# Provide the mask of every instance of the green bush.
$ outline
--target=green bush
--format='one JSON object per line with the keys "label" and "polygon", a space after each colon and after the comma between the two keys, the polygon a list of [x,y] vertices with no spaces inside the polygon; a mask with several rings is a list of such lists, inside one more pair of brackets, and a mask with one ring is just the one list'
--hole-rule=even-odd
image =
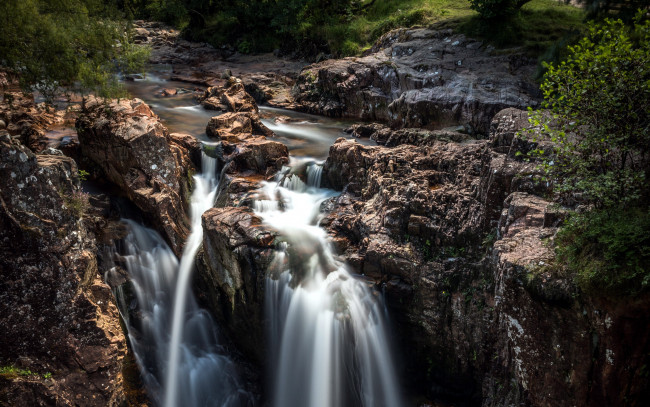
{"label": "green bush", "polygon": [[629,28],[620,21],[606,20],[601,24],[589,23],[587,35],[575,45],[568,47],[569,53],[567,59],[559,64],[545,64],[546,72],[541,87],[544,97],[543,106],[551,115],[539,111],[531,114],[531,123],[537,128],[542,127],[552,143],[552,151],[545,151],[542,147],[533,151],[533,155],[542,158],[542,168],[558,196],[567,203],[585,203],[600,208],[634,205],[643,198],[648,198],[649,189],[646,181],[650,175],[650,36],[650,21],[638,22]]}
{"label": "green bush", "polygon": [[55,2],[48,0],[2,0],[0,4],[0,66],[18,73],[23,88],[28,91],[37,90],[50,102],[62,88],[79,92],[91,91],[103,95],[111,96],[122,92],[115,78],[115,72],[122,68],[135,70],[143,67],[148,57],[147,52],[130,44],[126,23],[120,20],[116,11],[100,0],[60,0]]}
{"label": "green bush", "polygon": [[470,0],[471,8],[476,11],[485,19],[493,19],[511,16],[517,13],[520,8],[531,0]]}
{"label": "green bush", "polygon": [[633,25],[627,26],[620,21],[605,20],[601,24],[589,23],[585,36],[568,49],[566,60],[557,64],[545,64],[546,72],[541,87],[544,97],[543,106],[546,110],[531,113],[533,140],[543,142],[531,154],[541,162],[540,166],[557,199],[570,206],[579,205],[584,209],[572,215],[557,234],[557,261],[567,267],[583,290],[600,295],[633,296],[647,291],[650,286],[650,187],[647,180],[650,175],[650,40],[650,22],[639,15]]}
{"label": "green bush", "polygon": [[574,273],[575,280],[583,290],[599,295],[632,296],[645,292],[650,288],[650,212],[639,208],[627,209],[617,207],[580,214],[574,214],[556,236],[558,260],[568,266]]}

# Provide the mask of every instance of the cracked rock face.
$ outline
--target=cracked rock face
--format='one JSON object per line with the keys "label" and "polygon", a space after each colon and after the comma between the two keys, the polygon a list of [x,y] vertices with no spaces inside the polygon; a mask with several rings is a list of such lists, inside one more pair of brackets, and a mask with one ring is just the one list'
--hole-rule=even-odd
{"label": "cracked rock face", "polygon": [[182,246],[189,232],[189,221],[187,217],[187,207],[190,196],[189,190],[191,175],[196,169],[191,158],[186,137],[176,135],[172,137],[147,105],[139,99],[112,101],[106,104],[100,99],[92,98],[85,102],[84,109],[76,123],[82,155],[96,164],[108,180],[119,187],[130,200],[148,216],[150,222],[158,228],[178,256],[182,251]]}
{"label": "cracked rock face", "polygon": [[86,199],[80,189],[75,161],[61,155],[35,155],[6,132],[0,133],[0,299],[0,365],[21,368],[22,374],[0,376],[0,405],[118,406],[124,402],[122,363],[126,350],[126,342],[119,323],[119,316],[109,288],[103,281],[97,269],[95,241],[80,218]]}
{"label": "cracked rock face", "polygon": [[419,127],[440,128],[458,124],[469,125],[475,132],[487,134],[493,115],[507,107],[524,108],[538,105],[540,95],[532,76],[536,62],[518,54],[496,55],[494,49],[479,42],[448,30],[435,31],[421,28],[392,30],[379,39],[377,43],[364,57],[325,61],[303,68],[294,88],[294,95],[298,109],[329,116],[341,116],[386,122],[393,127]]}

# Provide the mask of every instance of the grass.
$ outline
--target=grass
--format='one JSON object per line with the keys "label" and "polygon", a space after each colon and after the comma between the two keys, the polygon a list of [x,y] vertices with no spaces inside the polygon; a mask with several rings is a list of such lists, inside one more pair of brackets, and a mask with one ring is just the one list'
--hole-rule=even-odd
{"label": "grass", "polygon": [[380,36],[394,28],[409,27],[416,25],[440,28],[451,28],[471,36],[485,40],[498,47],[523,47],[529,54],[540,55],[553,44],[562,39],[569,33],[582,27],[585,13],[579,9],[554,0],[533,0],[525,5],[518,15],[506,21],[487,22],[479,18],[477,13],[470,9],[470,3],[465,0],[389,0],[376,1],[363,12],[353,17],[349,22],[323,27],[321,35],[326,39],[333,52],[341,56],[355,55],[370,47]]}
{"label": "grass", "polygon": [[10,380],[16,379],[22,377],[41,377],[45,379],[49,379],[52,378],[52,373],[47,372],[41,375],[28,369],[19,368],[13,365],[8,365],[6,366],[0,366],[0,377],[5,379]]}

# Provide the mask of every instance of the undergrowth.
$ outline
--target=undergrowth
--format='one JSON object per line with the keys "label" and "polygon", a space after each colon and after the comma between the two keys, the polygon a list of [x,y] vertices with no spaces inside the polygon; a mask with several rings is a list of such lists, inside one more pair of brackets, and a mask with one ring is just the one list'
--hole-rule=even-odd
{"label": "undergrowth", "polygon": [[629,209],[612,208],[580,214],[573,214],[559,231],[556,240],[557,262],[566,265],[578,285],[585,291],[596,295],[619,296],[635,296],[648,291],[650,287],[650,210],[637,208]]}

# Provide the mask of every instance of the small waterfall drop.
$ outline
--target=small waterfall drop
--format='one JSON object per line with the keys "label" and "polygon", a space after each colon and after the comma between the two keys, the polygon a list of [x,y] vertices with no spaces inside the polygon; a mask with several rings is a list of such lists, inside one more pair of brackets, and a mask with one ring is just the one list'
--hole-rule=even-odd
{"label": "small waterfall drop", "polygon": [[[263,185],[261,193],[262,198],[255,203],[255,212],[269,225],[280,232],[288,242],[273,261],[271,275],[266,284],[266,302],[269,324],[274,383],[273,406],[336,407],[342,406],[399,407],[402,403],[389,346],[381,297],[363,282],[353,277],[335,255],[325,230],[319,227],[320,204],[334,192],[312,187],[319,184],[322,167],[308,166],[308,188],[286,178],[299,178],[295,175],[277,177],[281,182],[270,182]],[[298,185],[297,189],[286,188]]]}
{"label": "small waterfall drop", "polygon": [[[126,219],[131,233],[124,239],[123,258],[135,292],[137,304],[127,304],[123,286],[119,287],[116,294],[124,319],[129,327],[129,339],[132,345],[146,386],[154,404],[168,407],[187,406],[207,406],[232,407],[250,404],[252,397],[243,390],[237,378],[234,365],[219,345],[215,324],[208,313],[198,307],[190,288],[191,275],[194,265],[194,259],[202,241],[201,215],[213,205],[217,184],[217,160],[203,154],[202,161],[202,174],[194,176],[195,185],[191,205],[191,233],[186,243],[180,263],[166,243],[158,233]],[[138,313],[137,321],[130,321],[128,308]]]}

